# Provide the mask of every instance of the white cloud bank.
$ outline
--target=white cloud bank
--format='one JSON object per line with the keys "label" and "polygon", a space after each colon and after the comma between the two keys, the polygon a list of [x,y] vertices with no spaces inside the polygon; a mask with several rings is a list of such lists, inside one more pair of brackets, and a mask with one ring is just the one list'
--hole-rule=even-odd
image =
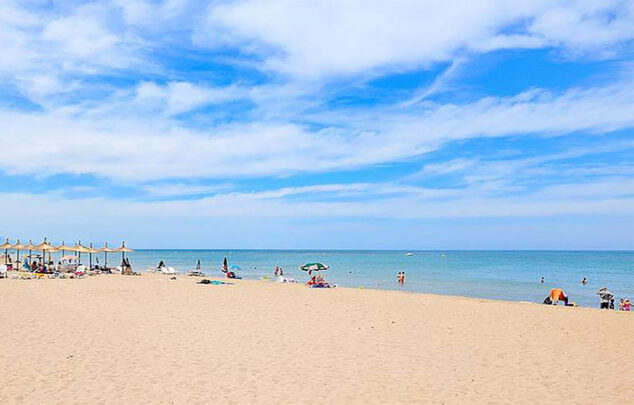
{"label": "white cloud bank", "polygon": [[[439,0],[424,1],[414,0],[345,0],[239,0],[213,3],[210,7],[207,24],[197,32],[197,41],[213,45],[224,42],[243,44],[245,50],[263,54],[269,68],[306,77],[318,77],[331,74],[350,74],[374,69],[418,67],[436,62],[451,61],[458,52],[482,52],[507,48],[531,48],[554,47],[563,48],[572,52],[605,51],[609,48],[634,38],[634,4],[628,1],[610,0],[603,1],[571,0]],[[278,52],[271,56],[271,47]]]}
{"label": "white cloud bank", "polygon": [[[602,133],[634,126],[634,95],[632,81],[628,80],[609,87],[570,90],[559,94],[536,90],[513,97],[486,98],[470,104],[428,106],[411,110],[361,111],[340,115],[335,112],[320,114],[318,123],[327,123],[322,129],[312,130],[301,125],[272,121],[261,121],[220,125],[207,129],[190,129],[164,115],[135,115],[139,107],[137,94],[127,101],[101,105],[88,110],[62,109],[50,112],[0,112],[0,129],[5,153],[0,165],[7,173],[49,175],[62,173],[89,174],[127,182],[182,178],[218,178],[236,176],[255,177],[349,169],[406,159],[437,149],[451,141],[487,137],[532,135],[536,134],[552,136],[573,132]],[[188,108],[202,99],[181,100],[178,95],[180,84],[164,87],[144,84],[139,94],[165,104],[169,114]],[[206,103],[216,97],[234,97],[221,91],[200,90]],[[24,145],[29,145],[29,159],[23,157]]]}

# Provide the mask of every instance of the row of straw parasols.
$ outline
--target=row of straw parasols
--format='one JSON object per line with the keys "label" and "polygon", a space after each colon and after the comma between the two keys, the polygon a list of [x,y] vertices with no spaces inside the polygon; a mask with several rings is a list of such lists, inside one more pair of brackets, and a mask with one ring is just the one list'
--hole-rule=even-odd
{"label": "row of straw parasols", "polygon": [[43,242],[37,245],[33,245],[30,240],[27,245],[21,244],[19,238],[15,244],[10,244],[8,237],[5,243],[0,246],[0,250],[5,250],[5,256],[8,255],[8,250],[16,250],[17,254],[17,261],[20,262],[20,251],[29,251],[29,255],[30,257],[33,250],[38,251],[42,251],[42,256],[44,260],[47,252],[50,254],[53,252],[61,251],[63,257],[65,252],[74,252],[78,254],[78,258],[80,259],[82,253],[88,253],[90,256],[90,267],[92,267],[92,254],[104,253],[105,266],[107,266],[107,257],[108,253],[122,252],[122,259],[123,261],[126,252],[132,252],[133,250],[125,246],[125,242],[122,243],[121,247],[113,249],[109,248],[107,243],[101,248],[94,248],[92,243],[88,246],[82,245],[80,240],[77,244],[70,246],[66,245],[65,242],[58,246],[50,244],[45,237]]}

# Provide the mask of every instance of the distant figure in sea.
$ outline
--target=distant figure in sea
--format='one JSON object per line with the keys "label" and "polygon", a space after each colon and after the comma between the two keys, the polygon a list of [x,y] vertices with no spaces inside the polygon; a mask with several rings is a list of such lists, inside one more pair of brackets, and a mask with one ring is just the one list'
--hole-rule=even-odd
{"label": "distant figure in sea", "polygon": [[587,280],[586,277],[583,277],[581,281],[582,285],[586,285],[587,284]]}
{"label": "distant figure in sea", "polygon": [[284,271],[282,267],[279,267],[279,275],[282,276],[284,275]]}
{"label": "distant figure in sea", "polygon": [[403,284],[404,284],[405,276],[405,272],[399,272],[398,271],[397,278],[398,283]]}
{"label": "distant figure in sea", "polygon": [[614,296],[612,293],[607,290],[607,287],[603,287],[598,290],[596,294],[599,295],[600,299],[600,308],[603,309],[608,309],[610,308],[610,304],[612,303],[612,307],[613,309],[613,304]]}
{"label": "distant figure in sea", "polygon": [[274,271],[274,275],[277,276],[279,275],[279,271],[278,266],[275,266]]}
{"label": "distant figure in sea", "polygon": [[542,276],[540,280],[541,283],[543,284],[545,280],[543,276]]}

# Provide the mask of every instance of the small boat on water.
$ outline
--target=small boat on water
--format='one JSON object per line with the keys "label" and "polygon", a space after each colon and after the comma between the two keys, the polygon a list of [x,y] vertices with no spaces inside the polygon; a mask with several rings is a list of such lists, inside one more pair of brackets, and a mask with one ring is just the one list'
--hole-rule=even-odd
{"label": "small boat on water", "polygon": [[404,255],[409,256],[413,256],[413,253],[409,252],[408,252]]}

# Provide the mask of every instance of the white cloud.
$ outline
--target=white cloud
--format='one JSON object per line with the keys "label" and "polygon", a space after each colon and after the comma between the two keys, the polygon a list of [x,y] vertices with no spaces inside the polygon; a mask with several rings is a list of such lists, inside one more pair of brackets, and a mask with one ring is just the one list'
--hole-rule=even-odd
{"label": "white cloud", "polygon": [[[551,136],[578,131],[601,133],[634,126],[634,96],[630,80],[603,88],[575,89],[559,94],[535,91],[508,98],[485,98],[471,104],[428,106],[402,110],[379,110],[320,114],[316,122],[324,127],[314,130],[300,125],[268,121],[224,124],[206,128],[188,128],[164,115],[136,115],[135,110],[139,108],[138,99],[90,108],[25,113],[21,112],[0,112],[0,131],[5,147],[5,158],[0,161],[0,167],[12,174],[53,174],[60,173],[89,174],[126,181],[141,181],[177,178],[219,178],[235,176],[264,176],[346,169],[406,159],[437,149],[449,142],[473,138],[543,134]],[[140,95],[167,103],[168,114],[194,107],[201,99],[191,103],[178,98],[179,88],[152,85],[141,86]],[[218,95],[215,90],[201,90],[208,103],[215,97],[233,97],[233,90],[220,89]],[[23,159],[20,153],[24,144],[30,145],[29,159]]]}
{"label": "white cloud", "polygon": [[214,88],[206,86],[199,86],[186,82],[171,82],[164,86],[159,85],[153,82],[142,82],[137,88],[137,94],[135,102],[142,108],[155,108],[164,109],[168,115],[173,115],[189,111],[210,104],[219,104],[246,98],[249,90],[236,86],[218,87]]}
{"label": "white cloud", "polygon": [[215,44],[226,42],[242,45],[245,51],[262,54],[270,69],[307,77],[319,77],[324,75],[356,73],[381,68],[421,67],[436,62],[449,61],[462,51],[487,51],[503,48],[528,48],[556,46],[578,51],[597,50],[603,52],[606,48],[634,38],[634,8],[631,3],[616,0],[597,2],[582,0],[480,0],[436,0],[432,1],[400,0],[387,2],[379,0],[355,0],[349,1],[327,0],[316,1],[274,0],[238,0],[240,1],[212,3],[206,27],[198,32],[196,38],[200,43]]}

